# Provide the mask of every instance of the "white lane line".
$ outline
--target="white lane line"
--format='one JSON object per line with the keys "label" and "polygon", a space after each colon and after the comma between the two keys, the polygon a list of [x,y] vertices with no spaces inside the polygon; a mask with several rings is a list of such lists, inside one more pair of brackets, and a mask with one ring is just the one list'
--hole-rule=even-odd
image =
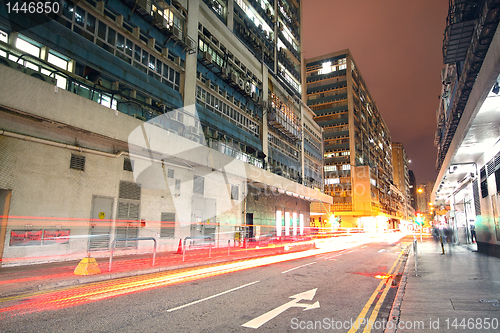
{"label": "white lane line", "polygon": [[310,265],[314,264],[317,262],[314,262],[310,263],[300,266],[293,268],[283,272],[281,273],[283,274],[294,270],[300,268]]}
{"label": "white lane line", "polygon": [[175,308],[169,309],[168,308],[167,312],[171,312],[177,310],[205,301],[211,299],[237,290],[254,284],[259,282],[261,281],[255,281],[250,283],[231,289],[226,291],[210,296],[203,299],[198,300]]}

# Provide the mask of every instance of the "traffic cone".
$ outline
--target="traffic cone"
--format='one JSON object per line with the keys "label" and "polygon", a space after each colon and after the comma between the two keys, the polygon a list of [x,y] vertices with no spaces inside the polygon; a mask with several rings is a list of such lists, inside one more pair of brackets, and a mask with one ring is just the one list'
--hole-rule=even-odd
{"label": "traffic cone", "polygon": [[178,249],[176,253],[177,254],[181,254],[183,253],[182,244],[182,239],[180,239],[179,242]]}

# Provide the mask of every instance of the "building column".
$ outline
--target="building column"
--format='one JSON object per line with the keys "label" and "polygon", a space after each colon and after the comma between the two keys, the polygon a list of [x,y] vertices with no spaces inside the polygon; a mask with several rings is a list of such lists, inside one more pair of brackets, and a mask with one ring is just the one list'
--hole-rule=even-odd
{"label": "building column", "polygon": [[[268,138],[268,120],[267,122],[268,116],[267,112],[269,107],[265,107],[263,111],[262,126],[262,140],[261,138],[262,146],[262,150],[266,157],[265,156],[266,170],[269,165],[269,161]],[[266,106],[268,103],[269,96],[268,94],[269,86],[268,77],[269,75],[267,66],[262,63],[262,97],[263,101],[266,101]]]}
{"label": "building column", "polygon": [[227,13],[227,25],[228,29],[232,32],[234,28],[234,0],[228,0]]}
{"label": "building column", "polygon": [[[185,76],[184,85],[184,95],[183,97],[184,107],[192,105],[195,105],[196,99],[196,83],[197,61],[197,53],[189,54],[186,52]],[[188,14],[187,21],[186,34],[195,40],[197,44],[198,38],[198,28],[199,6],[200,4],[198,0],[188,0]]]}

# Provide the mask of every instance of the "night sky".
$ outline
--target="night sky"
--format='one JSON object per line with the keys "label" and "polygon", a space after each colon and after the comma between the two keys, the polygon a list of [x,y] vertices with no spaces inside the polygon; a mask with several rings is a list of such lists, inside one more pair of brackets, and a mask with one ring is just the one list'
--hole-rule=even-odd
{"label": "night sky", "polygon": [[409,168],[415,172],[417,184],[435,180],[437,174],[435,164],[437,151],[433,144],[436,127],[436,111],[439,105],[439,97],[441,90],[441,81],[440,72],[443,67],[442,44],[448,9],[448,0],[302,0],[301,5],[303,13],[303,23],[302,49],[305,59],[349,48],[371,95],[390,131],[393,142],[402,142],[411,161]]}

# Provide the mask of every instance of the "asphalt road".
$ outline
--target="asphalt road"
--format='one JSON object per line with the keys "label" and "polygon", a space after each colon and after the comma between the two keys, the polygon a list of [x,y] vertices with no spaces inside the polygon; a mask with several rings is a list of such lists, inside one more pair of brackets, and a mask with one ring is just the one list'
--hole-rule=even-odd
{"label": "asphalt road", "polygon": [[[21,296],[8,299],[0,299],[0,332],[6,332],[304,332],[329,331],[342,332],[356,332],[350,324],[361,321],[358,317],[370,319],[374,324],[371,332],[382,332],[383,324],[388,315],[396,289],[392,284],[392,277],[383,277],[389,273],[395,274],[402,269],[404,243],[373,243],[346,250],[326,253],[309,257],[220,274],[215,273],[210,269],[195,279],[185,276],[186,271],[170,273],[170,277],[155,275],[153,283],[145,276],[98,283],[92,285]],[[367,327],[363,322],[357,332],[361,332]],[[192,274],[196,269],[187,270]],[[219,269],[227,266],[219,265]]]}

